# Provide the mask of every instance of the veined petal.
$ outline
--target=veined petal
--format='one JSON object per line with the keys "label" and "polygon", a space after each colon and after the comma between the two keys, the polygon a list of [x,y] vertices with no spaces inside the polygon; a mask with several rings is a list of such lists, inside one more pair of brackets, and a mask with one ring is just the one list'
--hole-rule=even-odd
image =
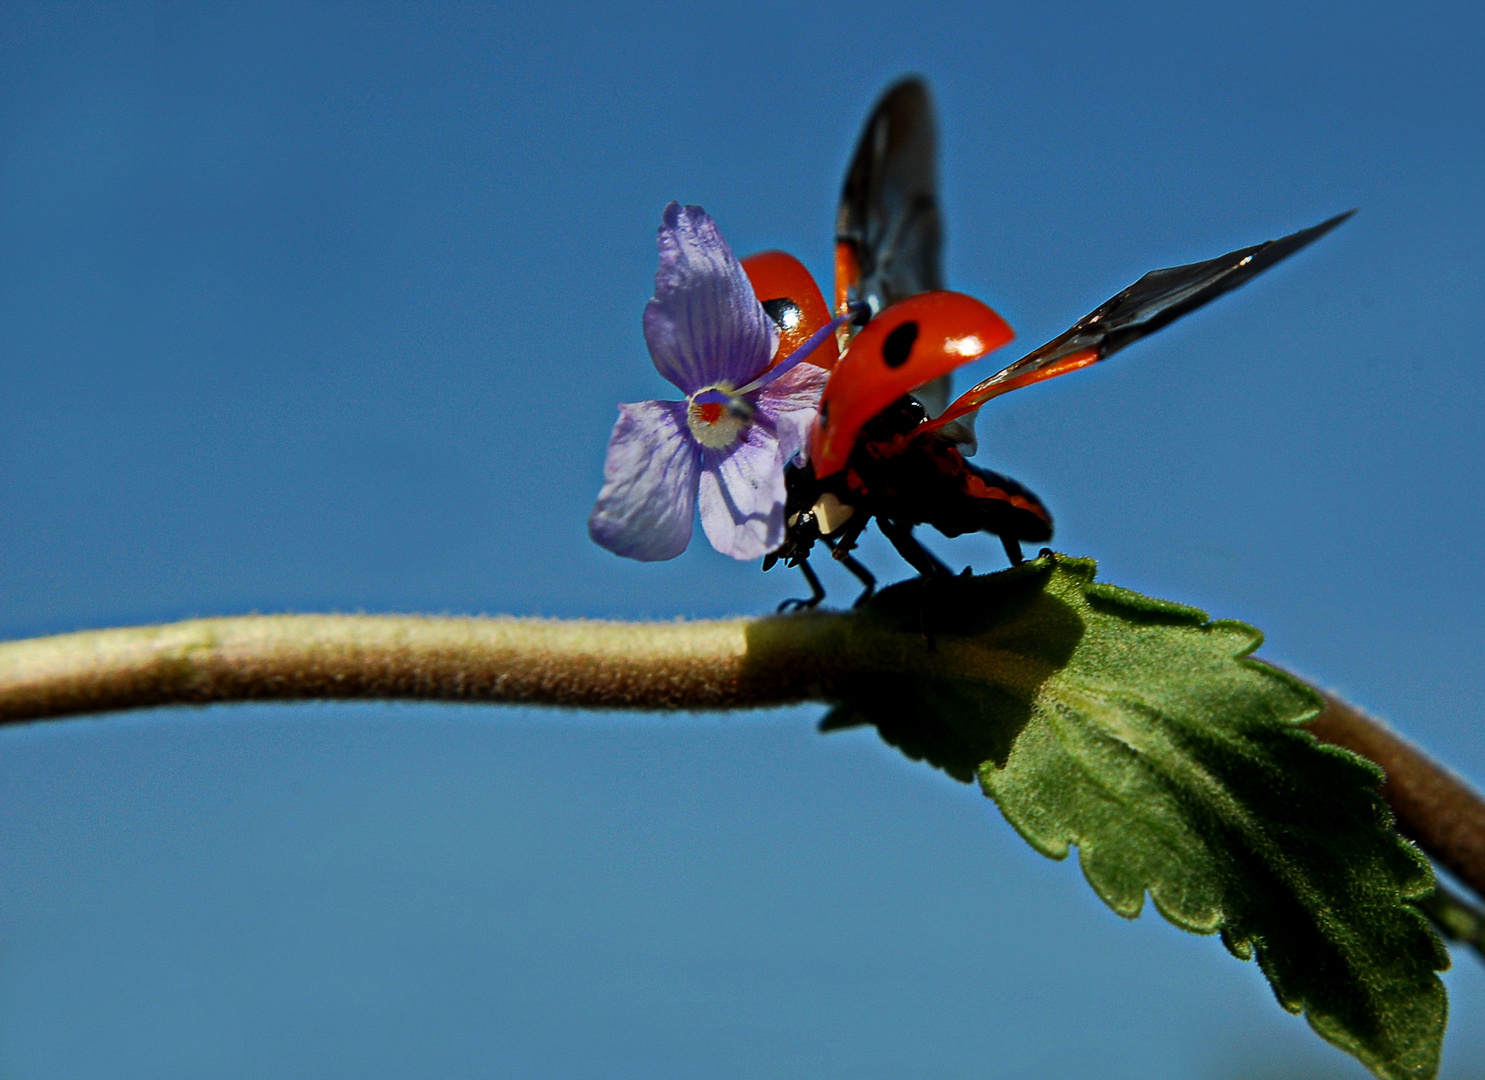
{"label": "veined petal", "polygon": [[620,415],[611,435],[604,467],[604,483],[588,523],[591,539],[616,554],[644,561],[672,559],[686,548],[692,532],[701,449],[690,436],[685,420],[686,403],[649,401],[619,405]]}
{"label": "veined petal", "polygon": [[755,402],[758,412],[772,422],[778,439],[781,461],[788,462],[808,443],[809,429],[817,414],[819,403],[829,372],[812,364],[803,363],[758,392]]}
{"label": "veined petal", "polygon": [[656,275],[655,293],[644,311],[644,333],[655,366],[661,374],[688,395],[720,382],[739,387],[763,371],[777,347],[777,331],[760,304],[745,273],[709,215],[701,207],[672,203],[666,208],[659,234],[660,265]]}
{"label": "veined petal", "polygon": [[705,451],[699,485],[702,524],[708,540],[720,552],[740,560],[757,559],[780,546],[784,537],[784,463],[775,434],[757,425],[751,425],[740,442],[726,451]]}

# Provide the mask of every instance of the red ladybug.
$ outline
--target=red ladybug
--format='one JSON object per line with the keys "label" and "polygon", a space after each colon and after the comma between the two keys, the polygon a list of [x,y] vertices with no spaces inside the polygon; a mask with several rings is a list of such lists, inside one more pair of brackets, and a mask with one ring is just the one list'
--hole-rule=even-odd
{"label": "red ladybug", "polygon": [[[1052,538],[1052,517],[1038,498],[1018,482],[966,460],[973,451],[973,413],[993,397],[1094,364],[1227,292],[1319,238],[1352,215],[1348,212],[1286,237],[1239,250],[1208,261],[1152,271],[1074,324],[1068,331],[981,382],[946,407],[949,372],[1012,340],[1013,332],[994,311],[971,297],[942,290],[940,217],[938,212],[932,108],[924,84],[910,78],[889,89],[869,118],[846,178],[837,221],[835,301],[838,310],[864,302],[878,315],[840,351],[827,344],[810,361],[831,369],[805,463],[787,469],[786,540],[763,561],[765,571],[780,560],[803,571],[813,595],[781,606],[815,607],[826,595],[807,560],[817,540],[866,585],[858,605],[871,595],[876,579],[849,554],[872,519],[910,565],[925,577],[952,573],[912,535],[915,525],[926,524],[951,537],[978,530],[999,536],[1012,563],[1022,562],[1021,543],[1042,543]],[[780,356],[830,320],[831,314],[814,280],[797,260],[776,251],[742,260],[755,291],[781,332]]]}

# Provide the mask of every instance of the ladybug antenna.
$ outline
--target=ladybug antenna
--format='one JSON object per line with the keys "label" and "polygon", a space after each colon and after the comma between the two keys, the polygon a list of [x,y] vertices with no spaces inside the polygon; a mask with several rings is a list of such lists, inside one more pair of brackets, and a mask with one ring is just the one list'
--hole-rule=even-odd
{"label": "ladybug antenna", "polygon": [[840,327],[848,323],[858,326],[864,326],[872,316],[871,306],[865,302],[856,302],[847,306],[846,310],[829,323],[821,327],[785,358],[748,384],[733,392],[738,395],[750,393],[768,385],[804,361],[832,335]]}

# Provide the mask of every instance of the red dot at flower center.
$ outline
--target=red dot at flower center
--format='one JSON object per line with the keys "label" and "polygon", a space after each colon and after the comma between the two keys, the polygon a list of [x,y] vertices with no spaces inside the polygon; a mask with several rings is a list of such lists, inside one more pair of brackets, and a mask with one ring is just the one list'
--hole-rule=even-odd
{"label": "red dot at flower center", "polygon": [[700,420],[709,424],[716,423],[722,417],[723,407],[722,403],[709,402],[696,404],[695,409]]}

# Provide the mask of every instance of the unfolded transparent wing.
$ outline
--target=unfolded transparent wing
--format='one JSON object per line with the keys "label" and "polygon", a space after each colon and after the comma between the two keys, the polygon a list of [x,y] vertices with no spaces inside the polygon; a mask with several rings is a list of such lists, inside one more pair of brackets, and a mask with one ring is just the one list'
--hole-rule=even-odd
{"label": "unfolded transparent wing", "polygon": [[[932,102],[924,81],[908,77],[886,90],[870,115],[859,140],[844,182],[836,223],[836,309],[846,302],[866,301],[876,314],[913,295],[943,289],[942,226],[937,190],[937,141]],[[945,375],[913,390],[931,417],[939,414],[949,402],[950,378]],[[972,441],[972,429],[966,422],[961,437]]]}
{"label": "unfolded transparent wing", "polygon": [[970,389],[935,419],[917,429],[921,433],[936,430],[973,411],[995,396],[1096,363],[1232,290],[1316,240],[1350,218],[1352,210],[1282,238],[1239,250],[1207,261],[1152,271],[1094,310],[1061,335]]}
{"label": "unfolded transparent wing", "polygon": [[846,176],[837,215],[836,242],[850,250],[845,266],[837,263],[836,302],[865,300],[877,314],[892,304],[919,293],[943,289],[941,258],[942,229],[937,194],[936,139],[932,105],[924,82],[911,77],[895,84],[883,94],[867,121]]}

